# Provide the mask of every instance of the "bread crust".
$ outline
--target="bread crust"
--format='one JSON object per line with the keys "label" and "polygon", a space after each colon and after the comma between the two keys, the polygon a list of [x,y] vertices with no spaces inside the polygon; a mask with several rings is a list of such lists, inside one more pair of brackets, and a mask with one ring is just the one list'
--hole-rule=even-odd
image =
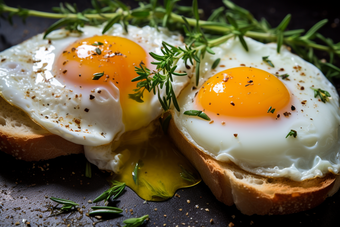
{"label": "bread crust", "polygon": [[218,200],[230,206],[234,204],[243,213],[247,215],[257,214],[260,215],[280,215],[301,212],[312,208],[318,205],[322,202],[329,196],[333,195],[339,188],[340,184],[339,176],[331,173],[322,178],[316,177],[316,178],[299,182],[284,178],[272,178],[260,176],[246,171],[231,162],[226,163],[217,161],[193,145],[177,127],[172,117],[169,125],[168,132],[173,141],[185,156],[189,159],[199,172],[203,180]]}
{"label": "bread crust", "polygon": [[68,141],[59,136],[50,133],[46,130],[35,124],[24,112],[8,103],[0,96],[0,150],[13,156],[18,159],[28,161],[36,161],[52,159],[64,155],[84,153],[83,146]]}

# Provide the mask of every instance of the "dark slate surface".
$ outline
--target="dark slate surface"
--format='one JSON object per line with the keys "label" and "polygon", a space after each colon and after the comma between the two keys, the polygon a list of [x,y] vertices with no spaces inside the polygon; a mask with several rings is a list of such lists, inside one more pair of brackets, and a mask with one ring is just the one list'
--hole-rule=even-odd
{"label": "dark slate surface", "polygon": [[[0,226],[27,226],[23,223],[25,219],[33,226],[83,226],[91,226],[96,220],[85,215],[90,209],[91,205],[87,200],[92,200],[109,186],[107,179],[109,175],[93,167],[93,175],[91,179],[84,177],[85,159],[82,155],[75,155],[42,162],[30,163],[17,160],[8,155],[0,153]],[[128,187],[118,201],[113,204],[124,209],[123,214],[98,224],[95,226],[119,226],[124,219],[149,214],[151,218],[147,226],[227,226],[232,223],[236,226],[339,226],[340,202],[340,193],[336,193],[333,197],[329,198],[321,205],[309,211],[296,214],[281,216],[247,216],[240,213],[235,206],[228,207],[216,200],[204,182],[192,188],[178,190],[178,196],[163,202],[145,202],[132,191]],[[329,23],[320,31],[327,37],[331,37],[335,42],[340,42],[340,31],[339,20],[340,14],[330,0],[319,2],[309,2],[294,0],[278,1],[260,0],[256,1],[240,0],[238,4],[250,10],[257,19],[264,17],[274,26],[278,25],[287,13],[293,14],[289,29],[302,28],[307,29],[322,19],[329,18]],[[28,18],[24,25],[19,18],[14,18],[14,25],[12,26],[0,19],[0,51],[25,40],[36,34],[44,31],[54,21],[49,19],[33,18]],[[69,199],[79,203],[83,212],[76,212],[53,217],[49,217],[48,207],[52,204],[49,199],[50,196]],[[9,6],[19,6],[39,10],[50,10],[52,6],[57,6],[59,1],[43,1],[5,0]],[[208,14],[215,8],[223,4],[218,1],[199,0],[199,5]],[[72,0],[81,8],[86,8],[90,6],[90,1]],[[185,5],[192,1],[184,1]]]}

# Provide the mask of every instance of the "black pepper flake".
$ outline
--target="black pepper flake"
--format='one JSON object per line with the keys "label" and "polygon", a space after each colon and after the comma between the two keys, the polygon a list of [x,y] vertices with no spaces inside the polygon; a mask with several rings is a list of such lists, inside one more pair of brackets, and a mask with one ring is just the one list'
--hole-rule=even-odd
{"label": "black pepper flake", "polygon": [[232,101],[229,103],[233,106],[235,106],[235,103]]}
{"label": "black pepper flake", "polygon": [[283,113],[285,117],[288,117],[292,114],[289,112],[285,112]]}
{"label": "black pepper flake", "polygon": [[301,85],[300,90],[304,90],[305,89],[303,85],[302,87]]}
{"label": "black pepper flake", "polygon": [[79,77],[81,77],[81,74],[79,74]]}
{"label": "black pepper flake", "polygon": [[304,100],[300,103],[304,105],[305,105],[307,101],[308,100]]}
{"label": "black pepper flake", "polygon": [[277,114],[277,118],[280,118],[280,114]]}
{"label": "black pepper flake", "polygon": [[72,52],[76,51],[76,48],[74,46],[71,50]]}
{"label": "black pepper flake", "polygon": [[192,68],[188,65],[185,65],[185,66],[188,70]]}
{"label": "black pepper flake", "polygon": [[238,134],[233,134],[236,139],[238,136]]}
{"label": "black pepper flake", "polygon": [[193,85],[192,90],[196,90],[198,88],[194,86]]}
{"label": "black pepper flake", "polygon": [[48,43],[48,44],[52,44],[52,42],[49,38]]}
{"label": "black pepper flake", "polygon": [[65,74],[67,71],[68,70],[65,70],[61,73]]}
{"label": "black pepper flake", "polygon": [[98,90],[97,93],[100,94],[101,92],[101,90]]}
{"label": "black pepper flake", "polygon": [[85,112],[89,112],[89,109],[87,108],[84,109]]}
{"label": "black pepper flake", "polygon": [[4,59],[1,59],[1,63],[2,62],[6,61],[6,58],[2,58]]}
{"label": "black pepper flake", "polygon": [[90,96],[90,100],[92,100],[96,97],[95,96],[94,97],[91,93]]}
{"label": "black pepper flake", "polygon": [[295,106],[292,105],[291,108],[292,111],[295,111],[296,110]]}

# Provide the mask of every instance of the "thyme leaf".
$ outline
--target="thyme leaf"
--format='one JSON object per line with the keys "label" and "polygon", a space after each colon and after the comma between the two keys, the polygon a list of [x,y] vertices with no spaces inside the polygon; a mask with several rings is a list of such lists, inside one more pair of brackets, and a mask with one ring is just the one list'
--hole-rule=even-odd
{"label": "thyme leaf", "polygon": [[269,60],[269,56],[263,56],[262,59],[266,64],[272,67],[275,67],[271,60]]}
{"label": "thyme leaf", "polygon": [[322,102],[327,103],[325,102],[329,101],[329,97],[331,97],[330,93],[327,91],[323,90],[319,88],[315,88],[311,87],[311,88],[314,92],[314,98],[319,97]]}
{"label": "thyme leaf", "polygon": [[197,116],[205,120],[211,121],[209,120],[211,120],[209,116],[202,111],[196,110],[187,110],[189,111],[185,111],[184,114],[186,115],[193,116]]}
{"label": "thyme leaf", "polygon": [[292,129],[291,129],[289,133],[287,134],[285,138],[289,138],[287,137],[292,136],[295,138],[297,137],[297,131],[296,131]]}

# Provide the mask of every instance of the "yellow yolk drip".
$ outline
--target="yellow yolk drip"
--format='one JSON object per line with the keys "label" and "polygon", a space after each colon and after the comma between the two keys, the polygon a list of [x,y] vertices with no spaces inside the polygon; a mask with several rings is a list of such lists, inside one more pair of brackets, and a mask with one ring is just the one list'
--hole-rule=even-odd
{"label": "yellow yolk drip", "polygon": [[[57,74],[58,78],[62,83],[76,87],[89,90],[93,90],[99,87],[105,87],[115,99],[119,98],[123,111],[123,119],[127,131],[131,127],[136,127],[140,118],[140,113],[143,109],[142,105],[133,100],[129,99],[128,95],[134,93],[132,89],[136,89],[136,83],[130,81],[139,75],[135,71],[135,66],[139,66],[142,61],[149,69],[151,65],[147,52],[138,44],[126,38],[114,36],[104,36],[96,36],[79,40],[66,48],[56,62]],[[149,96],[146,92],[143,100],[147,101]]]}
{"label": "yellow yolk drip", "polygon": [[231,68],[218,73],[206,81],[198,93],[196,100],[196,105],[206,111],[215,115],[250,118],[250,117],[273,116],[277,116],[270,113],[284,109],[290,101],[290,95],[288,90],[282,82],[275,76],[265,71],[256,68],[246,67],[237,67],[235,68]]}
{"label": "yellow yolk drip", "polygon": [[[120,173],[113,177],[115,180],[126,183],[126,185],[136,192],[142,199],[150,201],[160,201],[168,199],[172,197],[178,189],[194,186],[201,181],[199,174],[186,158],[184,157],[170,141],[168,137],[163,134],[160,128],[157,129],[148,140],[142,142],[131,144],[130,142],[124,143],[118,148],[121,152],[124,164],[121,169]],[[125,134],[124,133],[122,140],[128,139],[137,140],[143,136],[143,129],[141,130]]]}

